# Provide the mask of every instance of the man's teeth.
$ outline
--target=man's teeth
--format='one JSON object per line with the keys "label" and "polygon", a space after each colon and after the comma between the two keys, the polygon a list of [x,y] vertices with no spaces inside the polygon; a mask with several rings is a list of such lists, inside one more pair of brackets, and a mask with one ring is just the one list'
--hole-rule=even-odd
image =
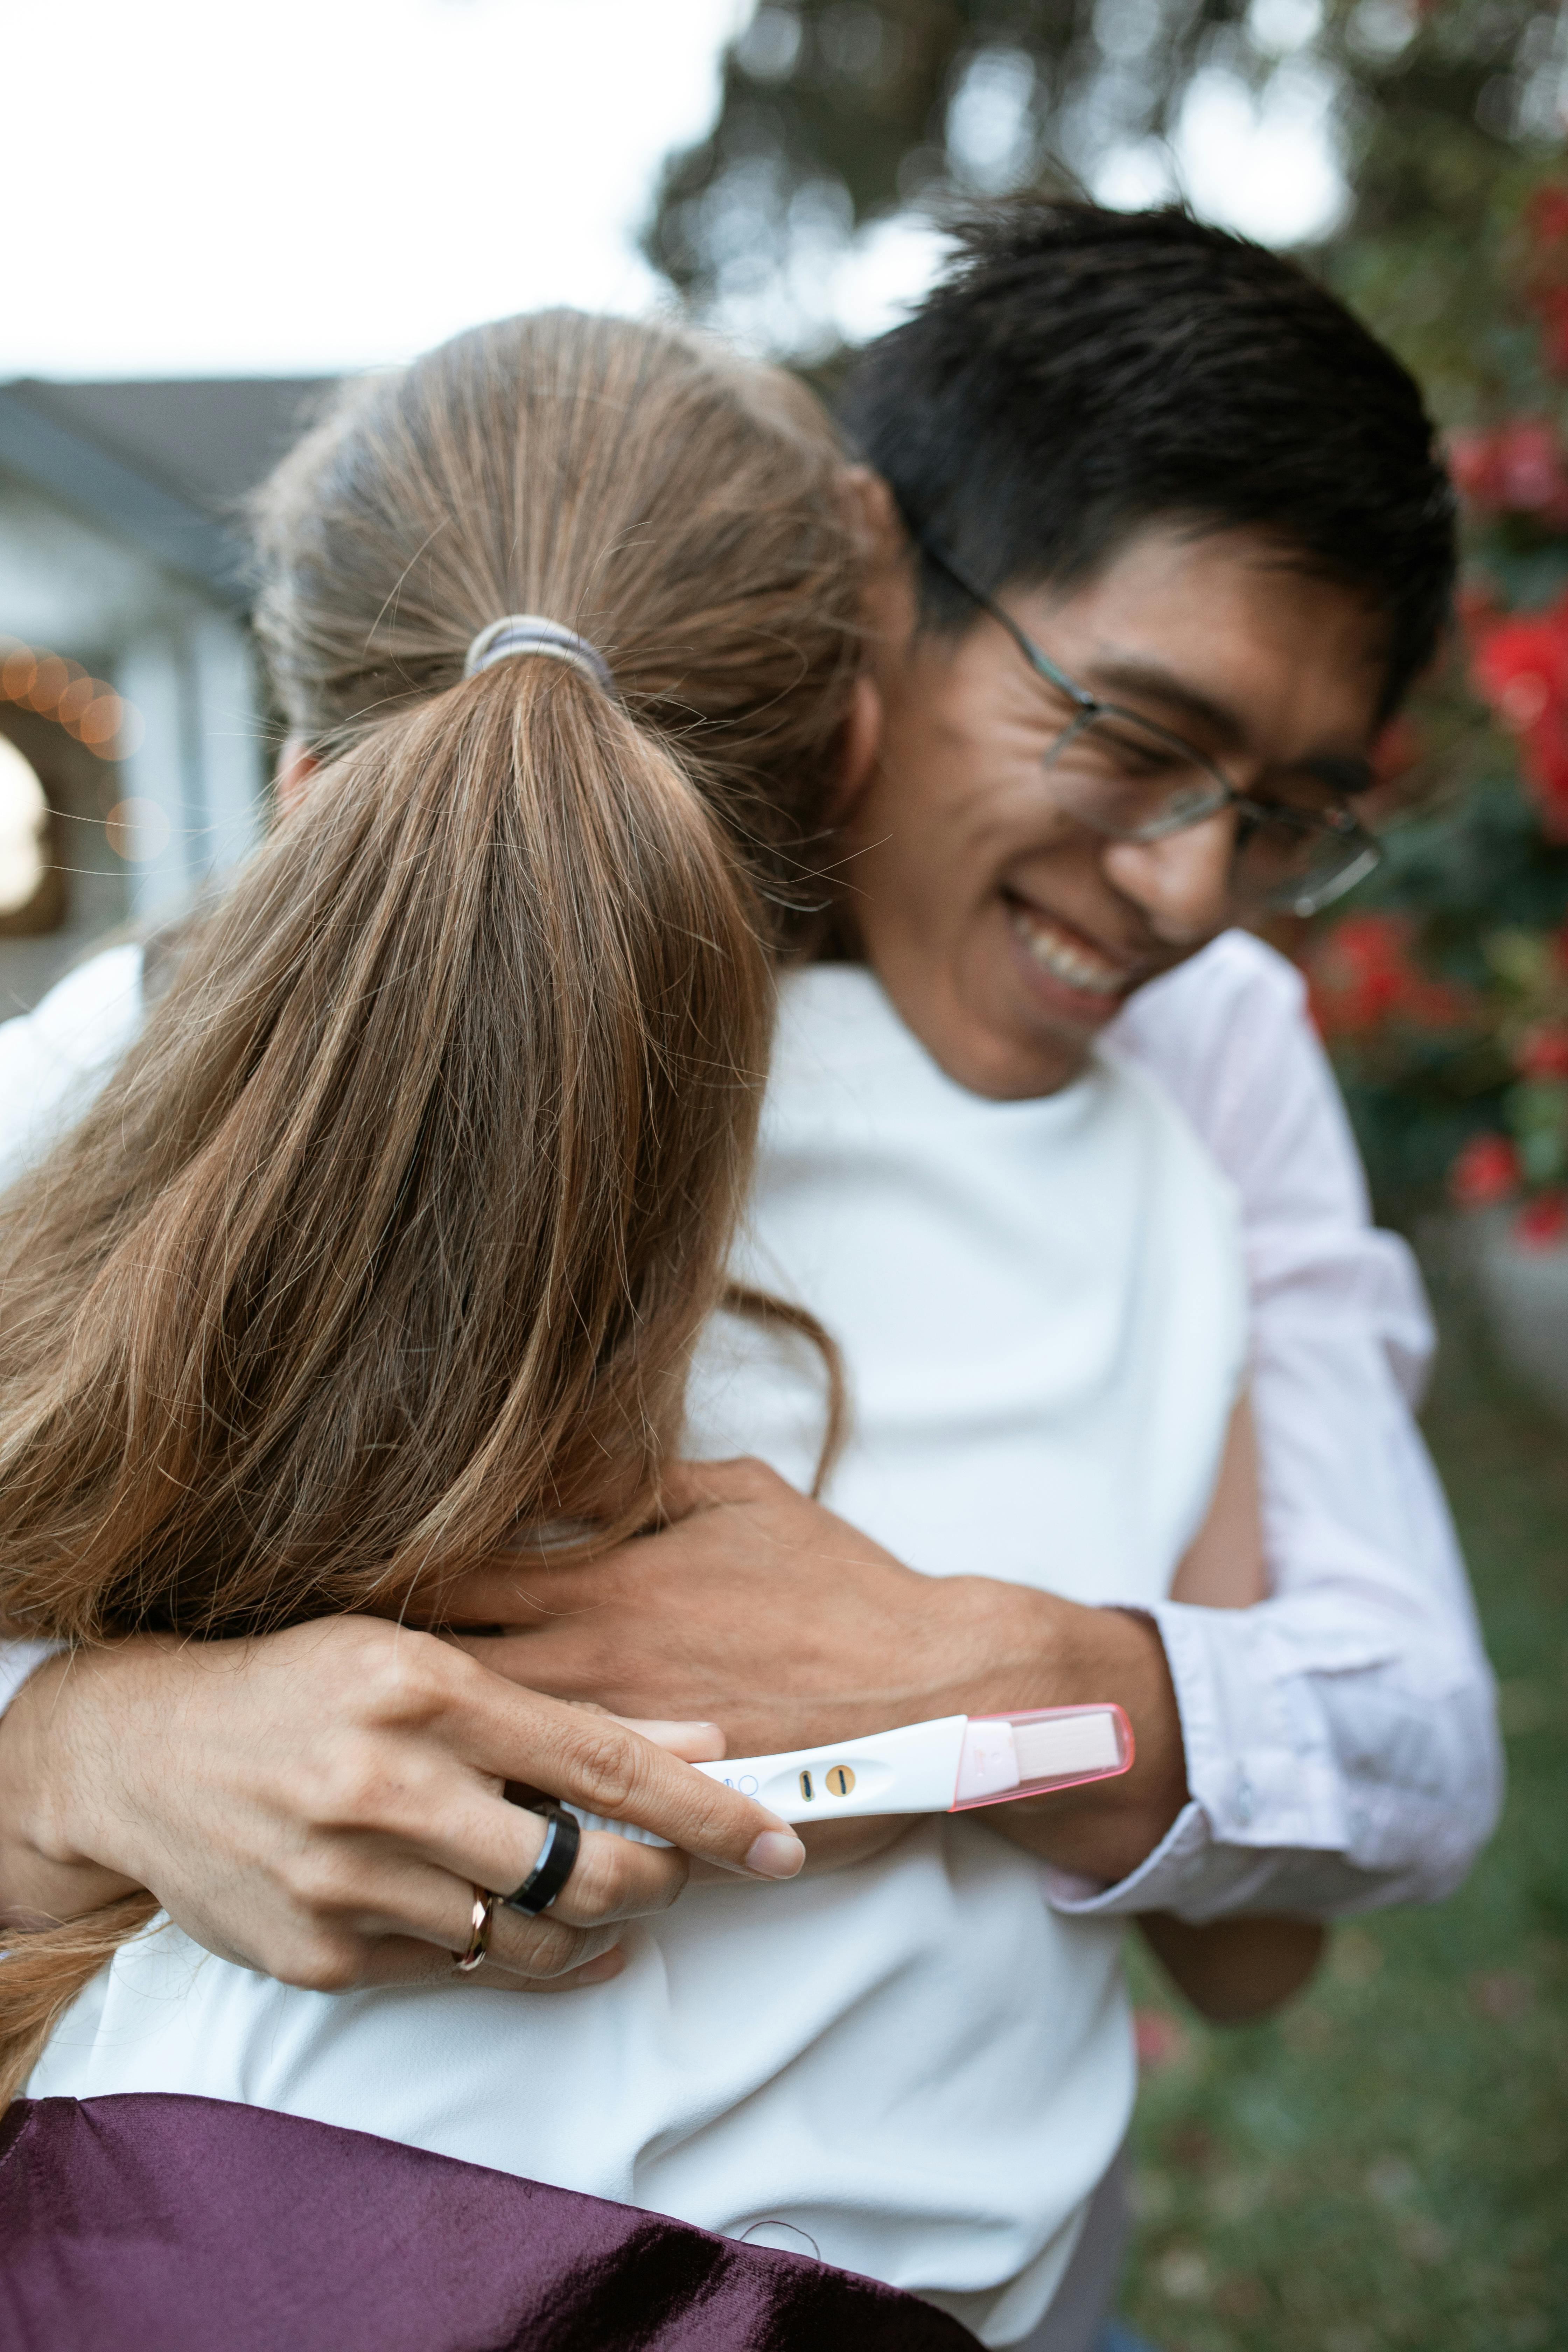
{"label": "man's teeth", "polygon": [[1049,920],[1031,911],[1018,907],[1012,911],[1013,929],[1037,962],[1066,984],[1085,992],[1107,996],[1119,994],[1125,989],[1127,974],[1070,938]]}

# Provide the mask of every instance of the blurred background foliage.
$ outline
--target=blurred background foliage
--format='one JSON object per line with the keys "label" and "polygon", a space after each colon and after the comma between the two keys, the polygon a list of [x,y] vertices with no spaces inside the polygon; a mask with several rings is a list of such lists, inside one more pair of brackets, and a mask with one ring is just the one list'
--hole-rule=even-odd
{"label": "blurred background foliage", "polygon": [[1207,157],[1241,114],[1256,134],[1312,142],[1336,172],[1286,235],[1417,372],[1449,444],[1465,509],[1466,573],[1457,639],[1385,745],[1389,856],[1383,869],[1310,935],[1284,941],[1303,958],[1385,1215],[1405,1222],[1447,1192],[1468,1206],[1516,1198],[1519,1238],[1546,1247],[1568,1235],[1568,9],[1531,0],[763,0],[723,61],[721,109],[710,135],[667,163],[645,249],[700,313],[802,363],[828,385],[855,322],[855,292],[914,239],[937,249],[943,211],[968,199],[1031,187],[1079,188],[1118,205],[1203,197]]}
{"label": "blurred background foliage", "polygon": [[1324,1968],[1306,1997],[1272,2022],[1239,2030],[1206,2028],[1183,2009],[1145,1958],[1132,1962],[1142,2080],[1135,2126],[1137,2229],[1126,2287],[1126,2315],[1160,2352],[1561,2352],[1568,2343],[1568,2236],[1562,2211],[1568,2152],[1568,1852],[1560,1832],[1568,1740],[1568,1564],[1561,1535],[1568,1511],[1568,1466],[1560,1422],[1536,1409],[1499,1370],[1467,1296],[1437,1284],[1447,1339],[1427,1423],[1474,1577],[1488,1646],[1497,1669],[1510,1789],[1501,1829],[1464,1888],[1442,1906],[1373,1914],[1335,1933]]}

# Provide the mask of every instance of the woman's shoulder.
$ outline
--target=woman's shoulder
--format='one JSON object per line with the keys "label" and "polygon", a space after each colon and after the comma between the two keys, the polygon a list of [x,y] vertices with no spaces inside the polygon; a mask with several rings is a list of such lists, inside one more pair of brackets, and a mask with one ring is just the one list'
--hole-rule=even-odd
{"label": "woman's shoulder", "polygon": [[47,1149],[70,1118],[79,1115],[136,1036],[142,1018],[142,946],[129,941],[96,955],[63,978],[32,1011],[0,1024],[0,1183],[9,1182]]}
{"label": "woman's shoulder", "polygon": [[0,1040],[26,1032],[37,1045],[80,1068],[89,1068],[122,1051],[140,1024],[144,947],[137,940],[104,950],[67,973],[31,1012],[0,1024]]}

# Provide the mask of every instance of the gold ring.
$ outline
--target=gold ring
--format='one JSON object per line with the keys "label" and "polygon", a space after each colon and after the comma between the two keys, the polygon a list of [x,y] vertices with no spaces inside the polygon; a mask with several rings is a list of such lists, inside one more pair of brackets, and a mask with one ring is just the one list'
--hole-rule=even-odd
{"label": "gold ring", "polygon": [[496,1894],[476,1885],[473,1888],[473,1903],[468,1946],[463,1955],[454,1957],[454,1967],[459,1972],[468,1973],[478,1969],[487,1958],[494,1910],[499,1899]]}

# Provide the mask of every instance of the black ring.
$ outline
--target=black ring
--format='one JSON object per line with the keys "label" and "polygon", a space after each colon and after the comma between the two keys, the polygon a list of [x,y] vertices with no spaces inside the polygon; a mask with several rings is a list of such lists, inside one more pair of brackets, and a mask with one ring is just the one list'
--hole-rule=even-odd
{"label": "black ring", "polygon": [[528,1808],[543,1814],[547,1822],[545,1839],[532,1868],[515,1892],[503,1899],[506,1906],[526,1916],[534,1916],[549,1908],[563,1888],[576,1862],[581,1841],[581,1827],[574,1815],[551,1800],[540,1798]]}

